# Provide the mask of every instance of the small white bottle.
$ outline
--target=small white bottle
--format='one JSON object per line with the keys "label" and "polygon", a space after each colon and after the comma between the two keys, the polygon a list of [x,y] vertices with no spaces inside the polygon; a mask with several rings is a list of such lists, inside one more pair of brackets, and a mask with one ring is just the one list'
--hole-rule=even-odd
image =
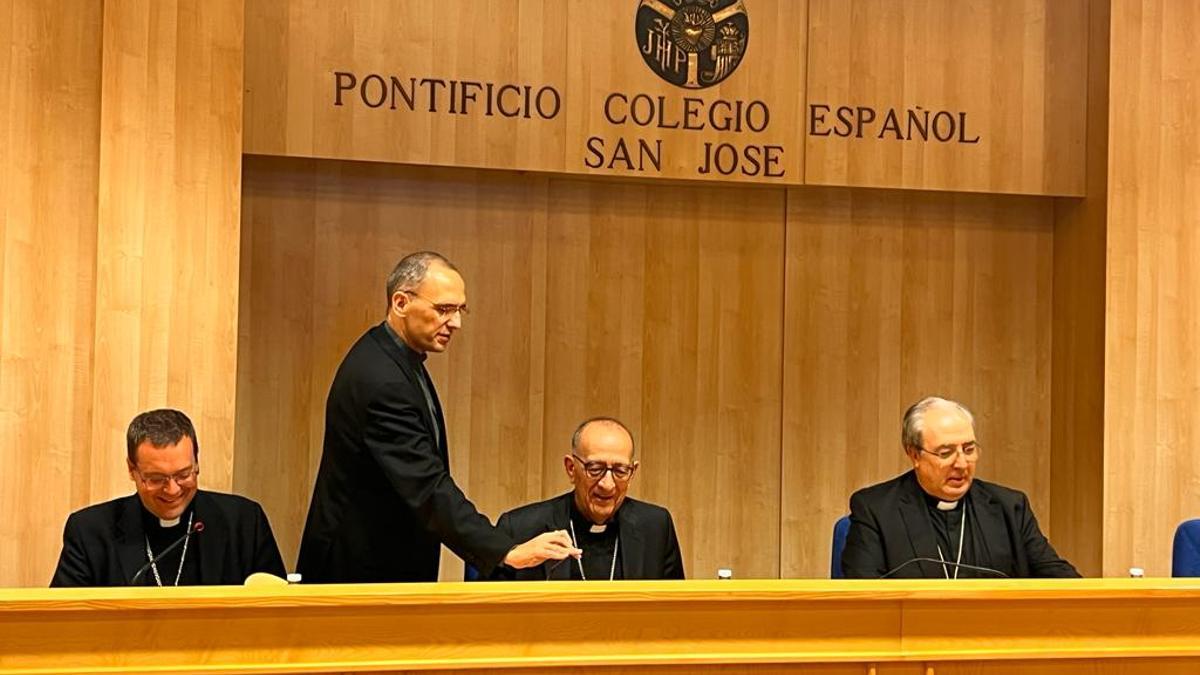
{"label": "small white bottle", "polygon": [[733,577],[733,573],[732,569],[728,568],[721,568],[717,570],[717,580],[731,580]]}
{"label": "small white bottle", "polygon": [[1129,578],[1144,578],[1144,569],[1139,567],[1133,567],[1129,568]]}
{"label": "small white bottle", "polygon": [[302,576],[300,573],[293,573],[295,572],[286,574],[286,580],[289,585],[301,584]]}

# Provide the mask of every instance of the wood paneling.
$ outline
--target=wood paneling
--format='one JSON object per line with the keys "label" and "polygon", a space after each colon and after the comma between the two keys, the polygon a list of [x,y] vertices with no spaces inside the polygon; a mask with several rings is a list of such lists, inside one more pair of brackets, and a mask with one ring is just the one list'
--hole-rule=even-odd
{"label": "wood paneling", "polygon": [[[448,80],[493,84],[495,94],[504,85],[531,86],[534,93],[548,85],[562,94],[566,89],[567,4],[559,0],[455,0],[436,4],[420,1],[346,0],[342,2],[293,1],[285,2],[252,2],[247,11],[246,151],[251,153],[375,160],[421,164],[561,170],[565,168],[564,130],[566,117],[561,110],[552,120],[524,116],[523,92],[505,97],[509,111],[521,99],[521,114],[509,118],[485,98],[485,88],[464,115],[460,100],[451,113]],[[341,105],[335,105],[335,72],[353,73],[358,82],[377,74],[387,83],[389,99],[380,107],[368,107],[357,88],[346,92]],[[442,80],[442,84],[417,85],[416,104],[409,110],[399,94],[394,107],[390,95],[393,75],[410,90],[410,78]],[[382,88],[369,88],[366,99],[373,105]]]}
{"label": "wood paneling", "polygon": [[[441,250],[465,271],[473,314],[449,354],[429,361],[448,413],[455,477],[488,515],[567,489],[560,462],[575,423],[592,414],[617,414],[634,429],[644,466],[633,493],[665,505],[675,513],[691,576],[707,578],[726,565],[740,577],[828,575],[829,531],[854,489],[896,474],[905,464],[897,442],[902,409],[923,394],[955,396],[974,408],[988,453],[981,475],[1028,492],[1045,527],[1050,523],[1050,328],[1053,203],[1033,198],[817,189],[781,192],[579,181],[456,170],[420,170],[355,163],[256,158],[247,163],[238,447],[235,488],[262,500],[274,517],[285,556],[294,556],[319,455],[326,388],[347,347],[365,328],[383,318],[383,279],[398,257],[419,247]],[[281,474],[270,484],[256,479],[264,470]],[[282,476],[278,466],[306,467]]]}
{"label": "wood paneling", "polygon": [[1087,163],[1087,196],[1082,199],[1057,199],[1055,205],[1054,254],[1054,297],[1052,330],[1051,505],[1056,549],[1085,575],[1094,576],[1102,573],[1103,528],[1104,340],[1105,305],[1101,290],[1105,283],[1108,148],[1109,0],[1090,0],[1089,7]]}
{"label": "wood paneling", "polygon": [[95,378],[91,446],[107,460],[95,462],[90,471],[90,489],[94,500],[129,491],[129,479],[121,456],[126,425],[138,411],[167,405],[187,411],[195,423],[202,452],[202,486],[227,490],[231,485],[237,344],[243,10],[242,0],[181,0],[162,2],[111,0],[104,5],[97,256],[95,287]]}
{"label": "wood paneling", "polygon": [[[709,88],[681,88],[656,75],[641,59],[647,38],[634,30],[639,3],[553,2],[549,0],[454,0],[438,4],[352,0],[330,3],[294,0],[251,5],[247,20],[247,151],[252,153],[455,166],[747,182],[838,185],[1066,195],[1083,194],[1088,0],[969,0],[817,0],[761,0],[741,5],[750,25],[744,55],[733,75]],[[491,93],[508,84],[553,87],[559,113],[551,119],[497,114]],[[778,167],[770,174],[743,161],[725,175],[704,172],[706,148],[729,142],[728,152],[777,147]],[[812,130],[836,127],[839,106],[871,107],[878,116],[864,137],[819,136]],[[752,110],[757,101],[770,113],[765,130],[748,131],[744,114],[735,132],[717,124],[731,111]],[[609,95],[640,99],[637,124],[626,119],[628,104],[620,101],[609,120],[604,113]],[[880,137],[888,109],[898,110],[900,139]],[[477,103],[450,102],[462,82],[476,83]],[[909,109],[923,119],[924,139],[909,129]],[[830,106],[823,123],[810,119],[810,104]],[[676,10],[671,2],[655,4],[668,14]]]}
{"label": "wood paneling", "polygon": [[[795,182],[801,180],[804,26],[805,0],[757,0],[747,11],[750,29],[745,58],[729,78],[706,89],[679,88],[662,79],[644,63],[640,50],[644,38],[635,31],[636,2],[599,4],[582,0],[452,0],[434,5],[420,1],[345,0],[341,2],[252,3],[247,14],[247,153],[453,166],[735,181]],[[740,169],[727,176],[701,175],[706,142],[780,146],[772,177],[746,175]],[[535,113],[528,115],[524,89],[504,94],[509,111],[520,102],[519,114],[507,117],[498,110],[502,87],[530,85]],[[766,123],[762,132],[747,131],[745,110],[758,101],[767,107],[766,118],[751,113],[749,124]],[[626,97],[611,113],[623,123],[613,125],[605,117],[606,98],[613,93]],[[408,94],[416,77],[417,103],[410,105],[392,88],[393,75]],[[470,82],[475,104],[456,98],[463,82]],[[537,115],[538,92],[550,86],[540,108],[550,119]],[[346,84],[355,82],[338,100],[338,77]],[[619,159],[618,143],[626,143],[628,161]],[[640,154],[643,140],[655,159]],[[424,78],[442,80],[441,85],[422,84]],[[588,152],[591,137],[598,150],[599,155]],[[729,130],[713,130],[727,118]],[[644,97],[632,112],[629,100]],[[685,114],[686,98],[696,99]],[[719,101],[714,116],[708,106]]]}
{"label": "wood paneling", "polygon": [[1194,262],[1200,257],[1200,59],[1196,59],[1196,36],[1200,30],[1200,5],[1166,0],[1125,0],[1113,3],[1111,43],[1107,292],[1105,372],[1104,530],[1104,573],[1124,574],[1129,566],[1144,567],[1148,574],[1167,574],[1172,532],[1179,521],[1200,515],[1200,360],[1197,342],[1200,331],[1200,275]]}
{"label": "wood paneling", "polygon": [[[780,331],[778,308],[782,306],[782,194],[563,180],[508,174],[253,158],[247,162],[243,274],[242,357],[239,372],[239,428],[235,488],[261,500],[272,514],[285,556],[294,557],[321,447],[325,394],[337,365],[354,338],[384,316],[384,277],[403,254],[428,247],[445,253],[465,274],[473,314],[448,354],[428,362],[447,412],[454,476],[479,507],[493,518],[510,508],[567,490],[561,462],[575,424],[591,414],[617,414],[635,431],[643,468],[631,492],[673,508],[691,574],[709,578],[719,566],[733,566],[741,577],[777,575]],[[259,480],[269,470],[276,480]]]}
{"label": "wood paneling", "polygon": [[[744,4],[749,30],[745,55],[733,74],[718,84],[702,89],[682,89],[659,77],[643,61],[639,49],[646,36],[634,36],[635,2],[598,5],[590,0],[571,0],[568,18],[568,97],[564,103],[567,119],[566,136],[569,160],[564,170],[574,172],[714,180],[733,182],[798,183],[803,179],[803,127],[805,24],[808,0],[758,0]],[[650,144],[662,141],[662,170],[627,171],[620,167],[591,169],[583,165],[587,137],[602,138],[610,159],[613,147],[623,138],[636,155],[638,138]],[[739,148],[773,146],[780,148],[777,166],[748,176],[740,168],[728,175],[699,172],[708,165],[705,146],[724,143]],[[631,120],[648,108],[618,104],[612,110],[623,118],[628,110],[631,121],[616,126],[605,118],[605,99],[614,92],[627,97],[648,96],[659,109],[653,124],[638,126]],[[705,127],[696,131],[684,129],[686,99],[694,99],[695,116],[687,117],[691,124]],[[760,104],[770,113],[762,132],[749,130],[759,119]],[[748,111],[749,115],[731,115],[730,111]],[[714,130],[713,120],[728,130]],[[670,8],[679,3],[667,2],[659,5]]]}
{"label": "wood paneling", "polygon": [[[1087,26],[1086,0],[904,0],[810,0],[807,103],[831,106],[820,131],[836,128],[838,106],[873,108],[877,117],[859,138],[857,129],[847,137],[807,135],[805,182],[820,184],[1061,195],[1082,195],[1084,187],[1084,156]],[[946,111],[938,129],[947,142],[934,141],[937,121],[929,120],[928,142],[909,130],[908,109],[920,119]],[[902,141],[892,132],[882,133],[888,109],[896,109]],[[950,122],[965,112],[967,133],[949,134]]]}
{"label": "wood paneling", "polygon": [[901,417],[908,405],[926,395],[941,395],[961,401],[975,413],[978,437],[985,450],[978,476],[1027,492],[1044,527],[1049,523],[1050,306],[1052,273],[1052,206],[1046,199],[837,189],[791,189],[788,194],[784,385],[782,576],[828,575],[831,534],[835,520],[848,512],[848,499],[853,490],[891,477],[909,467],[899,442]]}
{"label": "wood paneling", "polygon": [[0,586],[46,584],[53,570],[66,514],[87,500],[92,457],[86,440],[91,430],[93,287],[95,271],[100,108],[101,2],[15,0],[0,10],[0,435],[0,579]]}

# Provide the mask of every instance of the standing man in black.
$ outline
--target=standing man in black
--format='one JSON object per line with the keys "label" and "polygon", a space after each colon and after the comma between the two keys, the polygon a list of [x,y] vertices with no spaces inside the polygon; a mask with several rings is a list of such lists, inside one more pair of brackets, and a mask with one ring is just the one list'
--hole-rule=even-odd
{"label": "standing man in black", "polygon": [[446,430],[441,405],[423,362],[428,354],[444,352],[467,312],[465,284],[458,270],[444,257],[434,252],[418,252],[401,259],[387,281],[388,314],[384,322],[370,329],[351,348],[336,372],[327,401],[324,447],[296,566],[307,583],[436,581],[441,543],[486,576],[501,563],[519,569],[579,554],[564,531],[547,532],[520,544],[491,524],[464,495],[449,474]]}

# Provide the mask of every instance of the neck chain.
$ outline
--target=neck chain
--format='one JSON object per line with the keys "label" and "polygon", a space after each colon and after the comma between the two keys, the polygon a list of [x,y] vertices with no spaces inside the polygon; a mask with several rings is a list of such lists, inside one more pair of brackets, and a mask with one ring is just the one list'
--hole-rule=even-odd
{"label": "neck chain", "polygon": [[[194,512],[189,515],[187,527],[181,554],[180,562],[174,582],[174,586],[178,586],[181,578],[182,571],[186,558],[192,528]],[[147,557],[151,563],[151,570],[158,586],[162,588],[163,584],[157,566],[157,562],[152,552],[148,537],[146,535],[145,540]]]}
{"label": "neck chain", "polygon": [[[610,570],[610,574],[609,581],[615,580],[615,568],[619,547],[619,534],[614,543],[614,550]],[[577,540],[573,523],[573,518],[569,518],[569,524],[571,533],[572,545],[579,549],[578,539]],[[576,559],[583,582],[587,580],[582,563],[581,559]]]}
{"label": "neck chain", "polygon": [[[962,517],[960,527],[960,540],[958,546],[957,558],[955,564],[953,579],[957,579],[959,574],[965,536],[965,526],[967,518],[967,511],[964,505],[962,513]],[[945,564],[946,561],[939,544],[937,547],[939,558],[942,562],[943,571],[946,579],[950,579],[951,577]]]}

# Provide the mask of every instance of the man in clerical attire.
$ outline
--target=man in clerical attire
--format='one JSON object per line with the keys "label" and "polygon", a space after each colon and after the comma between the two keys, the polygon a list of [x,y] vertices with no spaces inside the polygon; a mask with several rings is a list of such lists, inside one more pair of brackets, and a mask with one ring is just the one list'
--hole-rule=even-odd
{"label": "man in clerical attire", "polygon": [[179,410],[161,409],[143,413],[134,418],[127,431],[127,466],[137,494],[84,508],[70,515],[65,526],[63,548],[50,586],[112,586],[141,585],[160,586],[241,584],[251,573],[264,572],[283,577],[286,572],[266,515],[258,504],[240,496],[198,490],[198,440],[191,420]]}
{"label": "man in clerical attire", "polygon": [[566,530],[582,554],[562,561],[548,561],[536,567],[515,570],[506,565],[499,566],[493,575],[494,579],[545,580],[684,579],[684,570],[680,549],[671,515],[665,508],[626,497],[629,485],[639,465],[634,459],[634,440],[629,430],[615,418],[597,417],[583,422],[573,434],[570,453],[564,456],[565,472],[574,487],[573,491],[548,500],[527,505],[502,514],[496,526],[519,541],[545,532]]}
{"label": "man in clerical attire", "polygon": [[908,577],[921,578],[1080,577],[1076,569],[1057,554],[1040,530],[1025,493],[973,478],[981,451],[976,439],[973,416],[961,403],[930,396],[910,406],[903,418],[902,445],[914,469],[892,480],[857,491],[850,499],[851,523],[842,557],[843,575],[852,578]]}
{"label": "man in clerical attire", "polygon": [[502,562],[513,567],[536,566],[548,558],[561,559],[575,553],[565,532],[544,532],[529,541],[515,540],[493,526],[457,486],[450,471],[447,429],[439,397],[425,365],[427,355],[445,352],[468,312],[465,281],[455,266],[442,255],[424,250],[401,258],[386,281],[387,316],[358,339],[338,367],[327,398],[323,451],[299,551],[297,568],[308,583],[429,582],[438,580],[440,549],[442,543],[485,576]]}

